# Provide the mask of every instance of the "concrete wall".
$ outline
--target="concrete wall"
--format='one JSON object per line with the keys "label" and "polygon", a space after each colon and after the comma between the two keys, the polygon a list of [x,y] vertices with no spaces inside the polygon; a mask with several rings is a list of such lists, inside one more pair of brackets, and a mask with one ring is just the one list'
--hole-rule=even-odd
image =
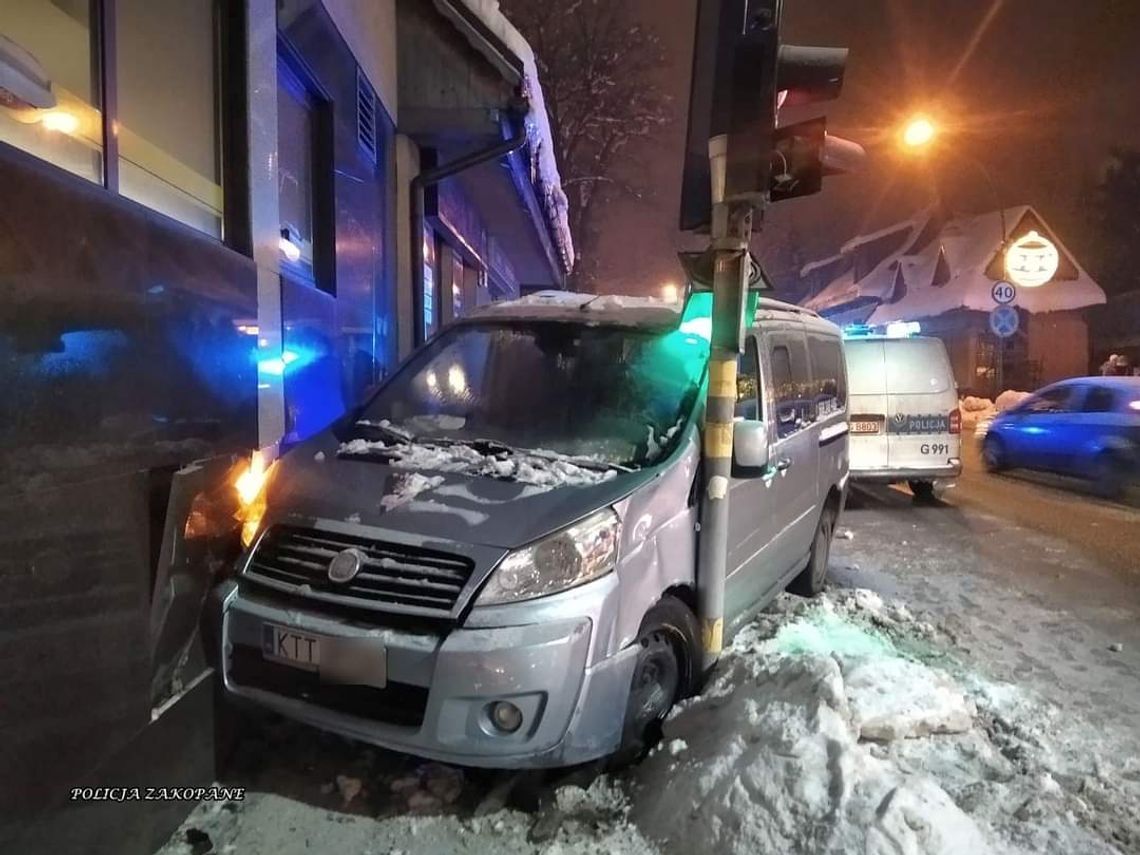
{"label": "concrete wall", "polygon": [[1029,358],[1041,362],[1041,383],[1045,384],[1070,377],[1086,375],[1090,372],[1089,359],[1089,339],[1087,322],[1081,310],[1028,315]]}
{"label": "concrete wall", "polygon": [[397,45],[396,0],[322,0],[325,7],[374,87],[378,96],[393,119],[398,122],[397,83],[398,56]]}

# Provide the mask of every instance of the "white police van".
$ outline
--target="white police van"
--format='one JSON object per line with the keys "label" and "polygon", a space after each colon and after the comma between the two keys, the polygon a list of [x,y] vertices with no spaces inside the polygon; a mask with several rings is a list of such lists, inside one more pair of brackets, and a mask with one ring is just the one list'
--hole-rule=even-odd
{"label": "white police van", "polygon": [[961,424],[956,383],[943,341],[921,335],[918,323],[899,323],[880,328],[858,325],[845,328],[845,350],[849,380],[850,474],[854,481],[880,483],[907,483],[918,499],[933,499],[947,482],[961,473]]}

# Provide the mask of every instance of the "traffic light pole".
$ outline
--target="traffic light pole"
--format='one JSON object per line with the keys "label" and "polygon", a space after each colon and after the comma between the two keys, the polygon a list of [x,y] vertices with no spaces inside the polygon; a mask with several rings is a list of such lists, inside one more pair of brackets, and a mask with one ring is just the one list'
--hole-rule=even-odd
{"label": "traffic light pole", "polygon": [[733,448],[733,425],[737,395],[737,363],[742,347],[749,275],[751,265],[749,249],[752,227],[753,209],[751,202],[725,202],[718,199],[713,208],[712,236],[715,255],[713,290],[713,320],[704,434],[704,479],[698,552],[698,602],[701,624],[704,671],[710,670],[719,658],[723,645],[723,625]]}

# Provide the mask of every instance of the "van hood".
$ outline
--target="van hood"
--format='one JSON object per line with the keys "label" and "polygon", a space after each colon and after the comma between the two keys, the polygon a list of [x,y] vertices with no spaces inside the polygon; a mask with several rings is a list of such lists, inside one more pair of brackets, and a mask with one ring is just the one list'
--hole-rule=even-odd
{"label": "van hood", "polygon": [[[320,520],[353,523],[434,539],[513,550],[561,529],[593,511],[614,504],[657,476],[659,465],[628,472],[587,470],[562,461],[504,455],[481,454],[466,446],[459,447],[459,459],[436,446],[420,445],[402,459],[390,455],[381,443],[368,443],[351,453],[328,432],[291,450],[279,461],[268,488],[268,521],[307,525]],[[516,478],[496,477],[472,472],[512,472]],[[387,445],[388,451],[403,452],[407,447]]]}

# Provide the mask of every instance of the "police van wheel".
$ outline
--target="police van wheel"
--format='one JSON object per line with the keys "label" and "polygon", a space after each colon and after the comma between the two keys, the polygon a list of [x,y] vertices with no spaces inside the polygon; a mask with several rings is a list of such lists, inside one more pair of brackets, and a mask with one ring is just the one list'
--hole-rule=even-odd
{"label": "police van wheel", "polygon": [[621,744],[611,759],[611,766],[617,768],[639,760],[660,739],[662,723],[674,703],[695,691],[698,678],[700,651],[699,627],[695,615],[680,599],[666,595],[643,618],[637,642],[638,650],[624,720]]}
{"label": "police van wheel", "polygon": [[826,580],[830,550],[835,524],[835,511],[828,506],[821,515],[813,542],[807,566],[787,587],[788,592],[805,597],[813,597],[822,591]]}
{"label": "police van wheel", "polygon": [[927,502],[933,501],[939,497],[939,491],[935,482],[928,481],[910,480],[908,484],[916,500]]}

